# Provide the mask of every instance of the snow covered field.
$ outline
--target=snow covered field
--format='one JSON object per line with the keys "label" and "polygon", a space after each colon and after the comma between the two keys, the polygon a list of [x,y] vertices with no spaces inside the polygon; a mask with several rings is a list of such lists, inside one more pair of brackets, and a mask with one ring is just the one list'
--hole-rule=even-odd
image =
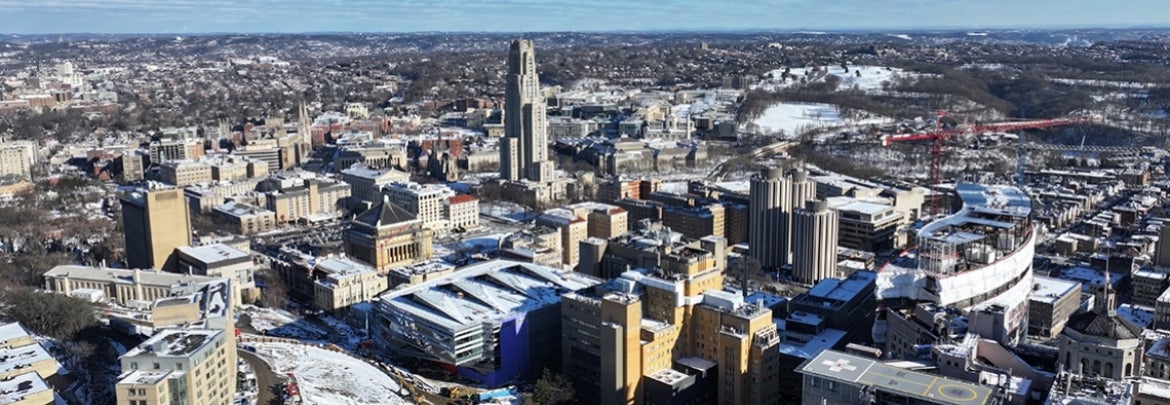
{"label": "snow covered field", "polygon": [[838,89],[851,89],[855,87],[860,90],[869,93],[878,93],[883,92],[883,83],[892,81],[897,77],[919,76],[918,73],[905,71],[897,68],[864,65],[852,66],[847,66],[848,71],[838,66],[827,66],[827,72],[814,72],[809,76],[809,68],[791,68],[787,79],[782,81],[781,76],[785,69],[778,69],[770,72],[771,78],[762,80],[757,87],[769,90],[778,90],[799,83],[801,77],[808,77],[820,82],[827,75],[837,76],[840,80]]}
{"label": "snow covered field", "polygon": [[761,128],[764,133],[771,133],[781,131],[788,136],[793,137],[808,130],[823,127],[841,125],[843,121],[839,109],[833,105],[814,104],[778,103],[768,108],[755,122]]}
{"label": "snow covered field", "polygon": [[377,368],[356,358],[314,347],[284,343],[252,343],[257,354],[269,361],[278,373],[294,373],[305,404],[342,405],[405,404],[409,403],[397,394],[401,389],[393,379]]}

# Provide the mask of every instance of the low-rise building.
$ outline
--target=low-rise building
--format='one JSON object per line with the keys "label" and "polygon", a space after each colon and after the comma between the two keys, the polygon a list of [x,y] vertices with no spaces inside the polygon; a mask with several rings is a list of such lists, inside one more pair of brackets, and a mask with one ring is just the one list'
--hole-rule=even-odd
{"label": "low-rise building", "polygon": [[449,198],[446,206],[447,216],[450,226],[454,229],[459,229],[466,230],[480,227],[479,216],[479,201],[473,196],[465,194],[459,194]]}
{"label": "low-rise building", "polygon": [[350,226],[343,234],[343,245],[348,256],[371,265],[383,275],[393,267],[407,265],[430,258],[433,254],[433,232],[424,226],[413,214],[390,202],[387,198],[369,210],[355,217]]}
{"label": "low-rise building", "polygon": [[468,266],[443,277],[388,292],[375,301],[374,314],[369,321],[377,350],[391,351],[395,354],[450,366],[460,375],[488,386],[498,386],[514,380],[529,378],[555,361],[560,345],[561,314],[560,307],[561,295],[594,286],[599,280],[545,266],[501,260],[497,260]]}
{"label": "low-rise building", "polygon": [[434,259],[406,266],[402,266],[391,269],[388,273],[389,283],[392,288],[396,288],[402,285],[413,285],[448,275],[455,270],[455,266],[440,259]]}
{"label": "low-rise building", "polygon": [[957,405],[990,404],[996,397],[994,388],[946,378],[920,372],[897,368],[876,360],[827,349],[806,362],[799,370],[803,375],[803,404],[809,405],[826,403],[850,405],[866,405],[874,403],[899,403]]}
{"label": "low-rise building", "polygon": [[203,162],[184,160],[177,161],[169,161],[160,165],[159,172],[160,178],[163,182],[180,187],[197,184],[205,184],[210,183],[213,179],[211,166]]}
{"label": "low-rise building", "polygon": [[314,301],[316,309],[338,313],[355,304],[369,301],[388,288],[388,280],[386,276],[380,275],[373,267],[345,258],[332,258],[319,261],[314,269],[315,287]]}
{"label": "low-rise building", "polygon": [[270,231],[277,228],[276,213],[264,208],[240,202],[230,201],[213,209],[213,213],[219,221],[227,225],[232,232],[242,235],[251,235]]}
{"label": "low-rise building", "polygon": [[341,180],[350,185],[352,189],[351,195],[354,199],[370,203],[375,203],[381,200],[381,190],[383,186],[396,182],[407,182],[410,177],[408,173],[392,168],[373,169],[363,164],[356,164],[341,171]]}
{"label": "low-rise building", "polygon": [[126,305],[132,301],[140,301],[149,302],[173,296],[173,291],[184,289],[180,287],[213,282],[221,278],[213,277],[148,270],[132,270],[72,265],[60,265],[44,273],[45,283],[45,290],[71,295],[76,290],[97,290],[110,302],[120,305]]}
{"label": "low-rise building", "polygon": [[231,280],[232,296],[233,302],[237,303],[252,302],[259,298],[259,292],[256,288],[254,278],[255,264],[249,254],[222,243],[216,243],[195,247],[183,246],[176,249],[176,253],[179,273],[223,278]]}

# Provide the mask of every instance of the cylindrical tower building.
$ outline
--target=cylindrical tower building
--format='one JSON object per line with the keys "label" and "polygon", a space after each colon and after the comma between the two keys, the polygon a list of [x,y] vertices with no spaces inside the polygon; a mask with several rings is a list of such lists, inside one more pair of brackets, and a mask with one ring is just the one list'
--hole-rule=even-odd
{"label": "cylindrical tower building", "polygon": [[797,210],[794,216],[793,239],[794,243],[793,262],[793,276],[802,283],[813,284],[825,279],[837,276],[837,262],[838,220],[836,211],[829,210],[827,201],[812,200],[807,202],[805,208]]}

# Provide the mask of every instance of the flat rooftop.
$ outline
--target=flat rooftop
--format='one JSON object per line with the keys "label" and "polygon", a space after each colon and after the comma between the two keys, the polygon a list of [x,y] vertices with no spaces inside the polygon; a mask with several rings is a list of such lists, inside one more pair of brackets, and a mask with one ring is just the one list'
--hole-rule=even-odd
{"label": "flat rooftop", "polygon": [[873,387],[878,390],[910,398],[946,405],[980,405],[989,403],[993,392],[991,388],[929,374],[896,368],[877,361],[832,350],[825,350],[799,367],[802,374],[842,381],[854,385]]}
{"label": "flat rooftop", "polygon": [[365,264],[357,262],[349,258],[330,258],[316,262],[315,270],[326,273],[326,281],[334,283],[343,279],[364,274],[377,273],[377,270]]}
{"label": "flat rooftop", "polygon": [[6,373],[38,363],[54,359],[40,344],[34,343],[29,345],[5,349],[0,349],[0,374]]}
{"label": "flat rooftop", "polygon": [[136,370],[123,375],[118,379],[118,384],[135,385],[155,385],[175,372],[170,370],[162,371],[150,371]]}
{"label": "flat rooftop", "polygon": [[1062,297],[1080,290],[1080,282],[1036,275],[1034,278],[1034,287],[1029,296],[1030,301],[1043,302],[1053,304]]}
{"label": "flat rooftop", "polygon": [[5,342],[30,335],[26,329],[17,322],[0,325],[0,342]]}
{"label": "flat rooftop", "polygon": [[213,281],[218,278],[165,272],[153,270],[131,270],[93,267],[74,265],[60,265],[45,273],[44,277],[67,277],[73,279],[124,284],[133,284],[136,276],[143,285],[158,286],[169,286],[186,283],[197,283]]}
{"label": "flat rooftop", "polygon": [[0,403],[8,404],[15,403],[30,395],[51,389],[42,378],[35,372],[29,372],[17,376],[9,380],[0,381]]}
{"label": "flat rooftop", "polygon": [[225,332],[220,330],[210,329],[172,329],[161,331],[146,341],[126,353],[123,357],[147,356],[158,357],[187,357],[212,343],[215,337]]}
{"label": "flat rooftop", "polygon": [[844,303],[853,300],[856,296],[864,291],[870,286],[874,284],[877,278],[877,273],[872,271],[861,270],[853,273],[847,278],[843,280],[837,279],[826,279],[816,284],[813,288],[808,291],[807,296],[813,298]]}
{"label": "flat rooftop", "polygon": [[197,247],[183,246],[177,248],[181,253],[195,260],[207,265],[224,264],[232,264],[240,262],[250,262],[252,258],[248,254],[222,243],[215,243]]}

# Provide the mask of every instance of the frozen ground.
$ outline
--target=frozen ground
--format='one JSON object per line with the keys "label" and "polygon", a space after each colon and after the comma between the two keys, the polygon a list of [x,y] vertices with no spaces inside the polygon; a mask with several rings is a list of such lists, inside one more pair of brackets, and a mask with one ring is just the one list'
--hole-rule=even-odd
{"label": "frozen ground", "polygon": [[339,405],[408,404],[398,393],[402,390],[390,376],[375,367],[358,359],[345,355],[309,346],[283,343],[258,343],[253,343],[258,355],[267,359],[278,373],[291,373],[295,376],[305,404]]}
{"label": "frozen ground", "polygon": [[[816,68],[791,68],[787,79],[782,81],[781,76],[784,71],[783,68],[771,71],[771,78],[762,80],[757,87],[769,90],[778,90],[799,83],[801,77],[808,77],[815,81],[822,81],[827,74],[839,77],[839,89],[849,89],[856,88],[867,93],[880,93],[884,91],[883,83],[892,81],[897,77],[919,76],[919,74],[896,68],[864,65],[852,66],[847,66],[848,72],[840,66],[826,66],[826,72],[814,71],[809,75],[809,71]],[[859,77],[857,71],[861,72]]]}

